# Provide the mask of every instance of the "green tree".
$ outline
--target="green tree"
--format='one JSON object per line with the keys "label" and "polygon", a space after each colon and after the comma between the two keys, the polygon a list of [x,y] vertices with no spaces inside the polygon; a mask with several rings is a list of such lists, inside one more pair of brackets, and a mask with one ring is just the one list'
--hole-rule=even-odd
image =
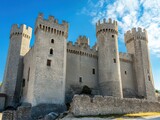
{"label": "green tree", "polygon": [[155,90],[156,93],[160,93],[160,91],[159,90]]}
{"label": "green tree", "polygon": [[84,84],[81,94],[84,94],[91,95],[92,90],[87,86],[85,85]]}

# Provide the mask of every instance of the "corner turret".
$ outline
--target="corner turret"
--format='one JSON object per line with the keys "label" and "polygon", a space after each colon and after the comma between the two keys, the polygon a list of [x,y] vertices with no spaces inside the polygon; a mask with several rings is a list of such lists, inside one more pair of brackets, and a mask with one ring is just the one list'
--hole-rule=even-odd
{"label": "corner turret", "polygon": [[134,28],[132,28],[132,30],[127,31],[124,35],[126,45],[128,53],[134,54],[133,55],[134,67],[136,75],[137,87],[138,96],[141,98],[145,98],[152,101],[155,101],[156,98],[155,97],[154,87],[153,78],[150,62],[149,56],[148,43],[148,37],[147,32],[144,28],[142,31],[142,28],[138,27],[138,29]]}
{"label": "corner turret", "polygon": [[139,27],[137,28],[139,29],[133,28],[131,29],[133,30],[129,30],[125,33],[124,38],[125,36],[125,43],[127,44],[131,42],[133,40],[139,39],[144,40],[147,42],[148,42],[148,35],[146,30]]}
{"label": "corner turret", "polygon": [[11,29],[10,36],[10,43],[7,60],[4,77],[2,89],[2,92],[6,94],[8,98],[7,101],[7,106],[14,106],[19,102],[20,98],[21,87],[23,66],[23,58],[25,54],[29,51],[30,47],[30,42],[32,34],[32,28],[25,25],[24,24],[19,26],[16,24],[14,24]]}

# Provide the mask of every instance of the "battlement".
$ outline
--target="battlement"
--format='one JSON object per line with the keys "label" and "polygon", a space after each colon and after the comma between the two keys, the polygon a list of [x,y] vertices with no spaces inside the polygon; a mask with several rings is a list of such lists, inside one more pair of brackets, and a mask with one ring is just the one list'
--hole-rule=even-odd
{"label": "battlement", "polygon": [[89,38],[88,38],[85,36],[79,36],[77,40],[78,45],[82,45],[80,46],[84,45],[88,46],[89,44]]}
{"label": "battlement", "polygon": [[23,35],[23,37],[25,37],[29,39],[31,38],[32,32],[32,28],[28,26],[28,27],[24,24],[21,25],[15,24],[13,25],[12,26],[10,34],[10,38],[13,36],[18,36]]}
{"label": "battlement", "polygon": [[129,43],[133,40],[139,39],[144,40],[148,42],[148,35],[146,30],[139,27],[138,26],[138,30],[137,28],[132,28],[132,30],[128,30],[124,35],[125,41],[127,45]]}
{"label": "battlement", "polygon": [[102,23],[100,20],[96,23],[96,34],[107,32],[111,32],[115,34],[118,34],[118,25],[117,21],[113,20],[113,22],[111,18],[109,18],[107,22],[106,19],[105,20],[104,18]]}
{"label": "battlement", "polygon": [[133,62],[133,55],[128,53],[124,53],[120,52],[119,55],[120,61],[127,62]]}
{"label": "battlement", "polygon": [[[67,52],[70,53],[79,55],[86,56],[90,57],[97,58],[97,50],[95,46],[96,46],[95,44],[92,48],[88,45],[86,45],[78,44],[78,42],[72,43],[74,42],[70,41],[67,43]],[[82,37],[81,35],[81,38],[86,38],[84,36]]]}
{"label": "battlement", "polygon": [[38,16],[37,21],[36,19],[35,33],[36,33],[38,29],[40,29],[44,31],[45,32],[46,32],[59,35],[64,36],[67,38],[68,36],[68,29],[69,25],[68,22],[64,21],[61,22],[63,23],[59,23],[57,19],[54,18],[54,16],[49,16],[48,19],[45,19],[43,14],[41,12]]}

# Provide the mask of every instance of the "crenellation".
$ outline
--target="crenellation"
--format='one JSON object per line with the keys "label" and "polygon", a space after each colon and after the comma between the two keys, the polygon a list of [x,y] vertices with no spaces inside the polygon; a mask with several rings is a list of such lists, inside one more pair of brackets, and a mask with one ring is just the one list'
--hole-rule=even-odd
{"label": "crenellation", "polygon": [[63,20],[61,24],[60,24],[57,19],[54,18],[54,16],[49,16],[48,19],[44,19],[43,15],[41,14],[40,13],[36,21],[35,32],[36,33],[38,29],[43,30],[45,32],[47,32],[53,34],[53,33],[59,35],[64,36],[66,39],[68,36],[68,22],[64,21]]}
{"label": "crenellation", "polygon": [[103,22],[104,23],[106,23],[106,19],[104,17]]}
{"label": "crenellation", "polygon": [[108,23],[112,24],[112,19],[110,17],[108,20]]}
{"label": "crenellation", "polygon": [[107,23],[105,18],[104,20],[103,18],[103,22],[101,24],[100,19],[96,24],[96,35],[98,35],[102,33],[103,34],[109,32],[114,33],[112,34],[117,34],[118,36],[118,26],[117,21],[114,20],[113,22],[111,18],[109,18],[108,21]]}
{"label": "crenellation", "polygon": [[24,25],[26,24],[22,24],[19,26],[18,24],[14,24],[11,29],[11,30],[10,34],[15,33],[21,33],[22,32],[27,34],[31,34],[32,32],[32,28],[28,26]]}
{"label": "crenellation", "polygon": [[142,28],[138,27],[138,32],[142,32]]}
{"label": "crenellation", "polygon": [[89,41],[87,37],[85,36],[79,36],[76,42],[73,44],[73,42],[69,41],[67,44],[67,52],[79,55],[84,55],[85,56],[97,58],[97,51],[95,47],[93,47],[91,48],[88,43],[89,43]]}
{"label": "crenellation", "polygon": [[48,20],[51,22],[54,22],[54,16],[49,16]]}
{"label": "crenellation", "polygon": [[43,19],[44,18],[44,14],[43,13],[39,13],[38,16],[38,18],[42,18]]}
{"label": "crenellation", "polygon": [[132,34],[135,34],[137,32],[136,28],[132,28],[131,32],[132,30]]}
{"label": "crenellation", "polygon": [[79,46],[83,46],[87,48],[89,45],[89,38],[88,38],[85,36],[79,36],[77,40],[77,42]]}
{"label": "crenellation", "polygon": [[32,34],[32,28],[28,26],[27,26],[24,24],[23,24],[19,26],[18,24],[14,24],[11,29],[10,36],[10,38],[14,36],[22,36],[26,38],[30,39]]}
{"label": "crenellation", "polygon": [[128,31],[124,34],[125,42],[127,44],[134,40],[139,39],[144,40],[148,42],[148,38],[147,31],[145,29],[141,30],[143,29],[139,27],[136,29],[137,28],[132,28],[131,32],[130,30]]}

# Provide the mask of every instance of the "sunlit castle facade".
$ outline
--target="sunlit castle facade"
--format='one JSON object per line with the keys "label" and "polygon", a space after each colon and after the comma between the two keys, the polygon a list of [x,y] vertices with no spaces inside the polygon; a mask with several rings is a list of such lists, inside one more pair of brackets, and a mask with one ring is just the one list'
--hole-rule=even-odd
{"label": "sunlit castle facade", "polygon": [[67,41],[69,24],[63,20],[61,24],[52,15],[47,19],[43,19],[43,14],[39,14],[38,18],[37,18],[34,31],[35,37],[34,47],[30,48],[30,42],[32,35],[32,28],[24,26],[13,25],[11,29],[9,50],[1,92],[7,94],[7,106],[14,106],[21,102],[31,103],[33,107],[41,103],[52,104],[63,104],[71,102],[73,95],[82,93],[83,86],[87,86],[91,91],[91,95],[97,95],[110,96],[123,98],[142,98],[153,101],[156,101],[154,90],[154,86],[149,56],[148,43],[148,36],[146,30],[133,28],[125,33],[124,38],[127,49],[127,53],[120,53],[118,47],[118,25],[116,21],[108,20],[98,21],[96,24],[96,31],[97,43],[92,47],[89,46],[89,39],[85,36],[79,36],[76,42],[74,43]]}

